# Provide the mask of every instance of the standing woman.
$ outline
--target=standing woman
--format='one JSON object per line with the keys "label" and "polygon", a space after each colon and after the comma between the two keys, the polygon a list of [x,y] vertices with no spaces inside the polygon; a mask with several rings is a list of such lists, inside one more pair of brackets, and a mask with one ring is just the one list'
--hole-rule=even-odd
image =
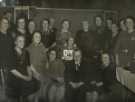
{"label": "standing woman", "polygon": [[124,33],[120,36],[116,45],[115,52],[116,57],[116,61],[117,65],[118,65],[123,68],[128,67],[128,69],[131,65],[131,63],[135,54],[135,46],[134,48],[135,42],[135,30],[134,25],[135,27],[135,22],[133,17],[127,17],[126,20],[126,24],[127,30],[126,32],[122,32]]}
{"label": "standing woman", "polygon": [[41,27],[42,31],[41,29],[42,33],[42,41],[45,47],[47,48],[51,48],[55,46],[56,44],[56,35],[52,30],[51,31],[49,27],[51,26],[49,25],[50,23],[48,19],[43,19],[43,21],[41,23]]}
{"label": "standing woman", "polygon": [[10,33],[8,31],[9,26],[9,22],[6,18],[2,18],[0,21],[0,87],[4,89],[5,92],[5,87],[7,83],[6,84],[6,79],[8,74],[7,74],[11,67],[12,68],[13,68],[14,62],[13,58],[15,57],[13,57],[14,53],[14,42],[12,38]]}
{"label": "standing woman", "polygon": [[123,18],[122,19],[121,18],[119,23],[120,29],[121,33],[123,31],[127,31],[127,28],[125,23],[125,19]]}
{"label": "standing woman", "polygon": [[38,81],[34,78],[32,72],[33,74],[33,72],[30,66],[29,54],[28,53],[24,48],[25,44],[25,40],[24,36],[20,35],[16,37],[14,52],[14,56],[15,62],[14,66],[10,71],[8,74],[8,76],[7,81],[8,79],[7,88],[7,95],[9,99],[10,102],[27,102],[28,100],[28,96],[32,94],[38,90],[39,85]]}
{"label": "standing woman", "polygon": [[46,68],[47,58],[47,50],[44,46],[41,40],[41,33],[36,31],[33,35],[33,39],[31,44],[30,45],[27,49],[30,55],[30,61],[32,65],[35,69],[37,72],[38,73],[43,76],[45,76],[45,72],[44,74]]}
{"label": "standing woman", "polygon": [[26,19],[22,17],[20,18],[18,18],[17,21],[16,25],[17,27],[14,33],[13,38],[15,38],[19,35],[20,35],[24,36],[25,40],[25,45],[27,48],[28,44],[29,46],[30,36],[27,31],[26,26]]}
{"label": "standing woman", "polygon": [[[64,19],[61,24],[61,27],[60,32],[58,32],[56,39],[57,37],[57,44],[56,44],[59,52],[61,52],[62,49],[60,48],[63,48],[66,43],[71,36],[72,38],[72,32],[71,34],[70,27],[71,25],[69,20],[65,19]],[[58,56],[60,56],[59,53]]]}
{"label": "standing woman", "polygon": [[119,28],[117,24],[115,23],[113,23],[111,29],[111,35],[108,40],[109,43],[107,44],[109,52],[111,52],[112,55],[112,53],[115,54],[113,52],[116,45],[117,40],[118,40],[119,35],[120,31],[119,33]]}
{"label": "standing woman", "polygon": [[31,19],[30,19],[28,23],[27,29],[28,31],[28,33],[30,37],[29,44],[33,42],[32,41],[33,34],[36,30],[36,26],[37,28],[35,21]]}
{"label": "standing woman", "polygon": [[48,75],[51,81],[48,86],[48,88],[50,88],[48,92],[48,96],[49,102],[63,102],[65,93],[64,78],[64,74],[65,66],[63,62],[61,61],[63,60],[58,59],[57,56],[57,52],[53,49],[52,48],[49,52],[48,71],[49,72]]}

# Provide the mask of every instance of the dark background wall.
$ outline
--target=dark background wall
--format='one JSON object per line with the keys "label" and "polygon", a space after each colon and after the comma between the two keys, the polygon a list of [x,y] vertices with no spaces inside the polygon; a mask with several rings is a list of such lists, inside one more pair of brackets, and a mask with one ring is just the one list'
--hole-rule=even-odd
{"label": "dark background wall", "polygon": [[119,11],[121,16],[131,15],[135,15],[135,0],[18,0],[19,3],[17,4],[22,5],[35,5],[40,7],[44,7],[59,8],[72,8],[79,9],[77,8],[82,9],[104,9],[117,10]]}

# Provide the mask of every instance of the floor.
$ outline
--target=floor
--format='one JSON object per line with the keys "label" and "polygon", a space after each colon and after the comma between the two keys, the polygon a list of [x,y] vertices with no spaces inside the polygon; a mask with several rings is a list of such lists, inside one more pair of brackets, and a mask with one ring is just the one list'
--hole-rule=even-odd
{"label": "floor", "polygon": [[[98,101],[101,102],[135,102],[135,95],[129,91],[121,85],[117,83],[113,88],[114,93],[109,95],[104,96],[106,99],[103,101]],[[7,102],[6,99],[4,90],[1,88],[0,89],[0,102]]]}

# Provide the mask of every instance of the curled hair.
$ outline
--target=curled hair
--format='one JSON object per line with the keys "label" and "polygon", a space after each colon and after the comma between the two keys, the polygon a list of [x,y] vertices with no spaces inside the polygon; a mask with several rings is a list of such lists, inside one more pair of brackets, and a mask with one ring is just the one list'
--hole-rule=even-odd
{"label": "curled hair", "polygon": [[129,19],[130,19],[134,22],[132,23],[135,23],[135,18],[132,16],[128,16],[127,15],[126,20]]}
{"label": "curled hair", "polygon": [[61,26],[64,22],[68,22],[69,24],[69,30],[71,26],[71,21],[68,19],[63,19],[61,22]]}

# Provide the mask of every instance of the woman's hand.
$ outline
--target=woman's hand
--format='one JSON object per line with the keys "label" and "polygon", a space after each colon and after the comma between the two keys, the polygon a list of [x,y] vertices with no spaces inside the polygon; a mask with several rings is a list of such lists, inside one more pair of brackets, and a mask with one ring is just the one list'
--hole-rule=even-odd
{"label": "woman's hand", "polygon": [[57,80],[58,82],[63,83],[64,83],[64,78],[60,77],[58,77]]}
{"label": "woman's hand", "polygon": [[103,86],[103,82],[100,82],[96,83],[96,86],[99,87]]}
{"label": "woman's hand", "polygon": [[26,81],[30,81],[32,78],[28,76],[24,75],[17,70],[16,69],[12,69],[14,70],[11,70],[11,73],[18,78],[19,78]]}

